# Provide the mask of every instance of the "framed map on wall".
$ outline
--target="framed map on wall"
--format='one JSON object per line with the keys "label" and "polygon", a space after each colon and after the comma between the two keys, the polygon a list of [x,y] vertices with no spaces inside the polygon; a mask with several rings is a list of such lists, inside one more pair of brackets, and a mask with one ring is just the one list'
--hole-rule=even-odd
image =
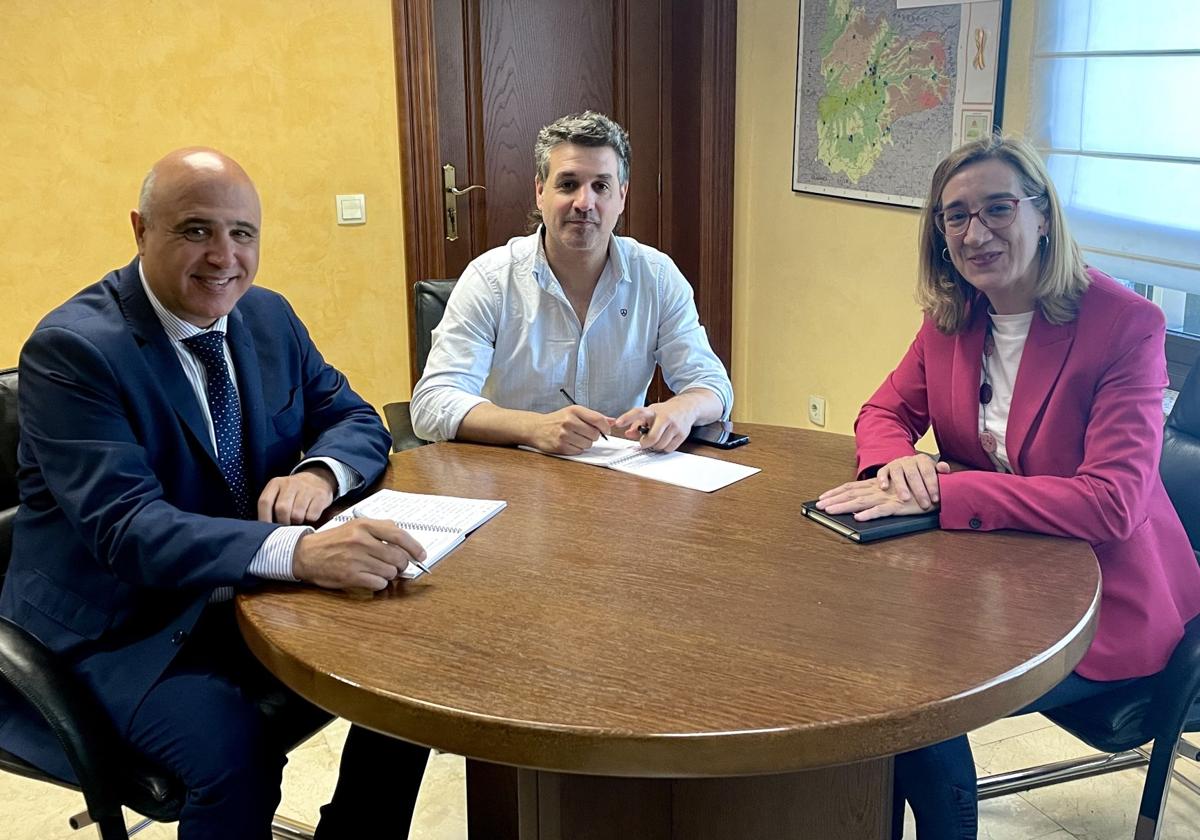
{"label": "framed map on wall", "polygon": [[923,205],[934,166],[954,147],[991,132],[1000,122],[1010,0],[951,3],[933,0],[800,0],[793,169],[793,190],[912,207]]}

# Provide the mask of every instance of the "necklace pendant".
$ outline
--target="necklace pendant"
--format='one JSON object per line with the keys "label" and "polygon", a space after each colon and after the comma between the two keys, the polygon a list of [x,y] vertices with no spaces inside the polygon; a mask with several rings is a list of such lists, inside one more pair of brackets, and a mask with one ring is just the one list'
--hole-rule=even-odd
{"label": "necklace pendant", "polygon": [[990,431],[984,430],[980,435],[980,442],[982,447],[988,455],[993,454],[997,451],[998,445],[996,438]]}
{"label": "necklace pendant", "polygon": [[993,389],[989,382],[985,382],[980,385],[979,394],[979,401],[981,405],[989,405],[993,396]]}

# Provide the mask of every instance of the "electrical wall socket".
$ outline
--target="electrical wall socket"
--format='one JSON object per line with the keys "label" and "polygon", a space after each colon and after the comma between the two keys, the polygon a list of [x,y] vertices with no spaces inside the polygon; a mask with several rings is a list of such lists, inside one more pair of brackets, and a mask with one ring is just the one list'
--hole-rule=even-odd
{"label": "electrical wall socket", "polygon": [[809,395],[808,400],[808,417],[811,423],[818,426],[825,426],[826,401],[824,397],[816,395]]}

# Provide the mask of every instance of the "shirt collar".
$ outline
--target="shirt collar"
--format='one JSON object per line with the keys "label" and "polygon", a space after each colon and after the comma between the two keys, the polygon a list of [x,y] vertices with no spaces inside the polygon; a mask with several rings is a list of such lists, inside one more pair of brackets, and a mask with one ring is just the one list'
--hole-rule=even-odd
{"label": "shirt collar", "polygon": [[[608,249],[608,259],[604,270],[614,273],[616,282],[632,282],[624,252],[619,246],[617,238],[614,234],[610,234]],[[553,275],[546,259],[544,244],[545,224],[539,224],[536,233],[536,247],[532,269],[533,277],[543,289],[547,288],[548,278]]]}
{"label": "shirt collar", "polygon": [[147,282],[142,263],[139,258],[138,265],[139,278],[143,289],[159,321],[167,335],[174,341],[179,342],[194,335],[212,331],[227,332],[228,315],[222,316],[208,328],[201,328],[182,319],[170,312],[157,298]]}

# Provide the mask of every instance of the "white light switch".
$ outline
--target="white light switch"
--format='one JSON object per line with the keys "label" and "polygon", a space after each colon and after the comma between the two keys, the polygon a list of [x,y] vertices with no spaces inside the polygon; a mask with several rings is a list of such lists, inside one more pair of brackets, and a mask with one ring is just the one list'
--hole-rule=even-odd
{"label": "white light switch", "polygon": [[339,225],[357,225],[366,223],[365,198],[364,194],[354,194],[350,195],[336,195],[337,220]]}

